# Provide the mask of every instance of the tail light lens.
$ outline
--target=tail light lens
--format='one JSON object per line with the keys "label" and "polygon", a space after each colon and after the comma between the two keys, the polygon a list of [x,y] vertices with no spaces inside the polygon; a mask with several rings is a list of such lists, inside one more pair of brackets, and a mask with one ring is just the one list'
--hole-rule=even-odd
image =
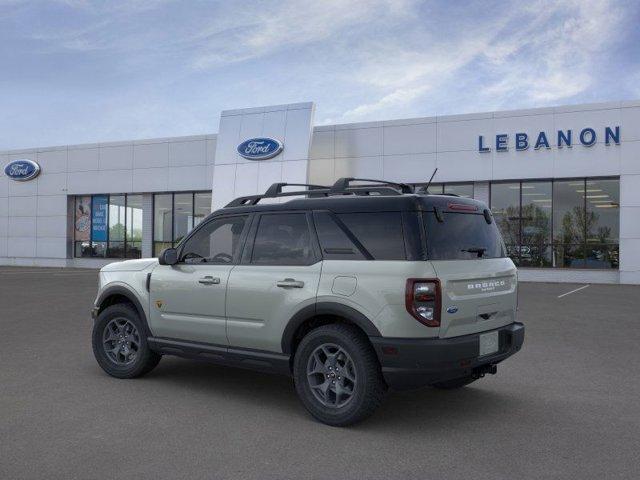
{"label": "tail light lens", "polygon": [[436,327],[440,326],[441,295],[439,280],[435,279],[408,279],[406,284],[405,301],[407,311],[417,320],[427,326],[432,327]]}

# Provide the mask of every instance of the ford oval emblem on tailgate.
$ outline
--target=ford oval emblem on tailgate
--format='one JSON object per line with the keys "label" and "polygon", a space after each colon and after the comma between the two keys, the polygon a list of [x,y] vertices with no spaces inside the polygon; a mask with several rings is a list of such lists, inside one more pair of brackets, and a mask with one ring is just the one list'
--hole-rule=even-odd
{"label": "ford oval emblem on tailgate", "polygon": [[451,314],[453,314],[457,312],[458,311],[458,307],[456,306],[449,306],[446,311]]}

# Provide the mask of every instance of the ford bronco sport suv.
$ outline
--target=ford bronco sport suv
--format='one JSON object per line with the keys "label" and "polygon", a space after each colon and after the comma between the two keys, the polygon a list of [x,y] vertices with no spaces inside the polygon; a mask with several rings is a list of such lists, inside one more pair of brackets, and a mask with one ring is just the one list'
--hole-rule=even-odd
{"label": "ford bronco sport suv", "polygon": [[517,275],[489,209],[479,201],[448,195],[416,194],[410,185],[343,177],[332,186],[298,185],[304,191],[284,192],[285,184],[273,184],[264,195],[241,197],[207,217],[174,248],[166,249],[158,259],[129,260],[104,266],[99,275],[99,290],[94,307],[93,349],[98,363],[108,374],[122,379],[145,375],[157,365],[163,355],[175,355],[291,375],[304,407],[320,422],[343,427],[372,415],[388,388],[404,389],[428,386],[453,390],[496,371],[496,365],[522,348],[525,327],[516,321]]}

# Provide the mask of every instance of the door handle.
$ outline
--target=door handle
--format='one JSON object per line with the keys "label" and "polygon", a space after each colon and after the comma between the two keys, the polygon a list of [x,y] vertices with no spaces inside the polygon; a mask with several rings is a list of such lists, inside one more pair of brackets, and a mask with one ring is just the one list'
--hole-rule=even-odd
{"label": "door handle", "polygon": [[198,280],[199,283],[205,285],[209,285],[220,284],[220,278],[216,277],[215,278],[211,276],[205,276]]}
{"label": "door handle", "polygon": [[304,286],[304,282],[302,281],[298,281],[294,279],[290,278],[286,278],[283,280],[279,281],[276,283],[277,287],[286,288],[303,288]]}

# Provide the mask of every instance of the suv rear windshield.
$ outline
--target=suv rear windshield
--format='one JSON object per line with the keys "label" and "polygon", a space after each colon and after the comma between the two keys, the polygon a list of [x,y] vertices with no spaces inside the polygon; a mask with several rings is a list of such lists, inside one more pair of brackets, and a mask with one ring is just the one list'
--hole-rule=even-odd
{"label": "suv rear windshield", "polygon": [[498,258],[506,256],[505,250],[501,236],[495,222],[487,223],[483,214],[448,212],[441,213],[443,221],[439,222],[434,212],[427,212],[423,214],[426,231],[427,253],[429,260],[459,260],[485,258]]}

